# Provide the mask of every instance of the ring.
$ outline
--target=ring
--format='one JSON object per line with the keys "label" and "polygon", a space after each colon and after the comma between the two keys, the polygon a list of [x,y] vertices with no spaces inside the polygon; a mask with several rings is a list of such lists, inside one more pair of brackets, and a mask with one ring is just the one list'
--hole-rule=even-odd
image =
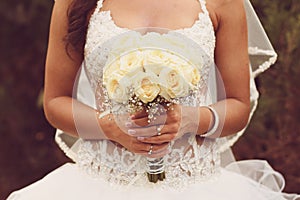
{"label": "ring", "polygon": [[148,152],[148,155],[151,155],[153,151],[153,146],[152,143]]}
{"label": "ring", "polygon": [[161,131],[161,127],[158,125],[156,126],[157,136],[160,136],[162,134]]}

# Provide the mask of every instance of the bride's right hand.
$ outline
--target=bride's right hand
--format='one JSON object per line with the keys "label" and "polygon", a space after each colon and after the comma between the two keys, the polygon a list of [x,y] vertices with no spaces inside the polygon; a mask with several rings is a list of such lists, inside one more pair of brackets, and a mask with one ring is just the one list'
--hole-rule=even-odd
{"label": "bride's right hand", "polygon": [[169,153],[169,143],[155,144],[144,143],[138,140],[136,136],[132,136],[128,134],[128,129],[130,129],[126,127],[126,122],[124,122],[122,126],[122,124],[117,122],[114,117],[113,114],[109,114],[109,115],[101,119],[99,119],[99,126],[100,124],[102,130],[107,137],[108,139],[121,145],[126,149],[131,152],[145,156],[153,158],[159,158]]}

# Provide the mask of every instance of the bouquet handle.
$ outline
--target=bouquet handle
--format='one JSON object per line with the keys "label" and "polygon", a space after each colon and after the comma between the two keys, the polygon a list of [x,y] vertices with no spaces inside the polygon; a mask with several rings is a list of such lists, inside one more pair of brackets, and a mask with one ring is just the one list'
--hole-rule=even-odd
{"label": "bouquet handle", "polygon": [[155,183],[160,180],[161,181],[162,181],[166,178],[164,168],[164,158],[162,157],[160,158],[147,158],[147,167],[148,165],[147,175],[149,182],[151,182]]}

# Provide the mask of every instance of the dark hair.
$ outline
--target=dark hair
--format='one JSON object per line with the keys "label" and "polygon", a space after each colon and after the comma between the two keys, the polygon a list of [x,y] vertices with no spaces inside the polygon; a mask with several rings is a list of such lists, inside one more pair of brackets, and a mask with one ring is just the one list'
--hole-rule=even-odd
{"label": "dark hair", "polygon": [[69,52],[70,48],[71,48],[77,52],[82,52],[84,47],[87,31],[89,18],[92,10],[94,9],[97,3],[97,0],[73,0],[73,1],[70,5],[67,12],[68,22],[68,27],[67,34],[65,37],[66,47],[66,51]]}

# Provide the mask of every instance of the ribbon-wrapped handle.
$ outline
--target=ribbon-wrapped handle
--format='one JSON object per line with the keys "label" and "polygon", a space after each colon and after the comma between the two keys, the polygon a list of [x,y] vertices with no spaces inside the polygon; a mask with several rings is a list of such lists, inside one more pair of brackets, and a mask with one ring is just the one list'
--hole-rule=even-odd
{"label": "ribbon-wrapped handle", "polygon": [[161,158],[147,158],[147,167],[148,165],[147,175],[149,182],[151,182],[155,183],[159,180],[162,181],[166,178],[164,168],[165,168],[164,163],[164,159],[163,157]]}

